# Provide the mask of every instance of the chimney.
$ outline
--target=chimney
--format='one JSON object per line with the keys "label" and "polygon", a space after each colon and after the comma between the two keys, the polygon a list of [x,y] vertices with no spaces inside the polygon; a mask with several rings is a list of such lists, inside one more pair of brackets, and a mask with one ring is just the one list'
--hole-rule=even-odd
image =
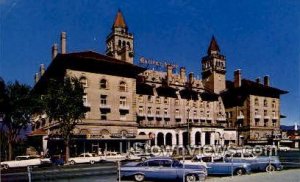
{"label": "chimney", "polygon": [[256,83],[260,84],[260,77],[259,77],[257,78],[256,79]]}
{"label": "chimney", "polygon": [[185,67],[180,67],[180,78],[183,83],[186,81],[186,71]]}
{"label": "chimney", "polygon": [[234,71],[234,87],[237,87],[235,88],[240,87],[241,87],[241,71],[242,70],[238,69]]}
{"label": "chimney", "polygon": [[44,64],[41,64],[40,67],[40,76],[42,76],[45,72],[45,68]]}
{"label": "chimney", "polygon": [[61,35],[61,53],[64,54],[66,53],[66,32],[62,32]]}
{"label": "chimney", "polygon": [[189,74],[189,83],[191,86],[194,82],[194,73],[192,72],[190,73]]}
{"label": "chimney", "polygon": [[167,65],[167,83],[169,84],[171,80],[172,76],[172,69],[173,69],[171,65]]}
{"label": "chimney", "polygon": [[39,73],[35,73],[34,78],[35,85],[37,82],[38,82],[40,77],[39,78]]}
{"label": "chimney", "polygon": [[266,86],[270,86],[270,80],[268,75],[267,75],[265,76],[264,77],[264,85]]}
{"label": "chimney", "polygon": [[58,52],[58,45],[57,44],[53,44],[52,49],[52,60],[57,56]]}

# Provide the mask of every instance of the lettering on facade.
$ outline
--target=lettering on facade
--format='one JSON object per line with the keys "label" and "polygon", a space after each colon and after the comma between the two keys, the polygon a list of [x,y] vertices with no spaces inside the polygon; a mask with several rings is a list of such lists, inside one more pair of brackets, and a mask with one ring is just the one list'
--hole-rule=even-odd
{"label": "lettering on facade", "polygon": [[158,70],[162,70],[166,68],[168,66],[166,65],[170,65],[174,68],[172,69],[175,70],[178,68],[178,65],[172,62],[168,61],[158,61],[153,59],[149,59],[144,57],[141,57],[139,60],[139,64],[144,66],[148,68],[149,69],[154,68],[152,69]]}

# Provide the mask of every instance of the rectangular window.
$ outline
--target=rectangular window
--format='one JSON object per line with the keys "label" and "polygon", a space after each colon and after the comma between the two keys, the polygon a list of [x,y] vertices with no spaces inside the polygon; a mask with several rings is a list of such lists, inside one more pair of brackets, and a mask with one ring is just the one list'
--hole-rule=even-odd
{"label": "rectangular window", "polygon": [[144,110],[143,106],[139,106],[138,112],[140,113],[138,114],[144,114]]}
{"label": "rectangular window", "polygon": [[175,113],[176,116],[180,116],[180,112],[178,108],[177,110],[176,108]]}
{"label": "rectangular window", "polygon": [[169,103],[169,100],[166,96],[164,99],[164,103],[167,104]]}
{"label": "rectangular window", "polygon": [[138,100],[141,104],[144,100],[142,95],[141,94],[138,98]]}
{"label": "rectangular window", "polygon": [[267,110],[264,110],[264,116],[267,116],[268,115]]}
{"label": "rectangular window", "polygon": [[267,127],[268,125],[268,120],[266,118],[264,121],[264,127]]}
{"label": "rectangular window", "polygon": [[156,103],[159,104],[160,104],[160,97],[156,97]]}
{"label": "rectangular window", "polygon": [[83,95],[83,103],[86,104],[87,102],[87,95],[85,95],[87,94]]}
{"label": "rectangular window", "polygon": [[164,108],[164,115],[166,115],[167,117],[168,113],[168,108]]}
{"label": "rectangular window", "polygon": [[149,101],[147,102],[152,102],[152,96],[148,96],[147,100]]}
{"label": "rectangular window", "polygon": [[255,119],[255,126],[259,126],[259,119]]}
{"label": "rectangular window", "polygon": [[160,108],[156,108],[156,115],[160,115]]}
{"label": "rectangular window", "polygon": [[122,96],[120,98],[120,106],[126,106],[126,97]]}
{"label": "rectangular window", "polygon": [[148,107],[147,113],[148,115],[152,115],[151,107]]}
{"label": "rectangular window", "polygon": [[175,104],[176,106],[180,105],[180,103],[179,99],[175,99]]}
{"label": "rectangular window", "polygon": [[100,104],[103,105],[107,105],[107,95],[100,95]]}
{"label": "rectangular window", "polygon": [[258,109],[255,109],[255,115],[258,115]]}
{"label": "rectangular window", "polygon": [[107,113],[102,113],[101,111],[101,115],[100,119],[103,120],[107,120]]}

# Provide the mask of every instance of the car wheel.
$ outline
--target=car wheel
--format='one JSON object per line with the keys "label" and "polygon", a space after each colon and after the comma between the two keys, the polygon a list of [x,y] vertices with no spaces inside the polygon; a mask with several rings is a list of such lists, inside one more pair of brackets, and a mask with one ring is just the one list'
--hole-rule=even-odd
{"label": "car wheel", "polygon": [[74,165],[75,163],[74,159],[73,161],[72,159],[70,162],[71,165]]}
{"label": "car wheel", "polygon": [[271,165],[266,166],[266,167],[265,171],[268,172],[272,172],[276,170],[275,166],[274,166],[270,164]]}
{"label": "car wheel", "polygon": [[9,167],[7,164],[4,164],[3,167],[3,169],[7,170]]}
{"label": "car wheel", "polygon": [[96,162],[93,160],[89,162],[91,163],[89,164],[94,164]]}
{"label": "car wheel", "polygon": [[197,179],[195,174],[190,174],[186,176],[186,180],[184,181],[189,182],[196,182]]}
{"label": "car wheel", "polygon": [[245,174],[245,170],[241,168],[240,168],[236,170],[235,173],[237,176],[241,176],[241,175]]}
{"label": "car wheel", "polygon": [[135,182],[136,181],[140,182],[144,181],[145,178],[143,174],[138,174],[134,175]]}

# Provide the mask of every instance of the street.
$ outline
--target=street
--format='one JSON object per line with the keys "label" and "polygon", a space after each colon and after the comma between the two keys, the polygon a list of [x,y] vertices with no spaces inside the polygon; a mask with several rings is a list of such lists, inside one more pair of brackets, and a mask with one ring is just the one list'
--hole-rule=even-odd
{"label": "street", "polygon": [[[292,169],[288,170],[278,171],[271,173],[264,173],[266,172],[260,173],[254,173],[250,175],[239,176],[229,177],[209,177],[204,181],[211,182],[241,182],[239,181],[248,182],[255,182],[253,181],[262,182],[298,182],[300,178],[300,169]],[[56,182],[79,182],[83,181],[96,182],[115,182],[117,178],[116,175],[104,175],[106,176],[96,177],[88,177],[72,179],[56,180]]]}

